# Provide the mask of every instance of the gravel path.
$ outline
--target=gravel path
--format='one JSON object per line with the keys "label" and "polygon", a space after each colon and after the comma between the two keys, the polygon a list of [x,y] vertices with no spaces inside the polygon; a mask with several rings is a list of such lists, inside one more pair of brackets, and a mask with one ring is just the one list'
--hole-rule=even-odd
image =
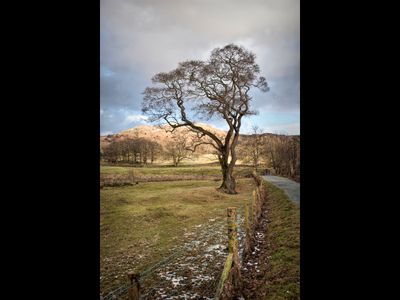
{"label": "gravel path", "polygon": [[283,177],[270,175],[265,175],[267,176],[262,176],[263,179],[271,183],[285,191],[289,198],[296,203],[300,204],[300,184],[292,180]]}

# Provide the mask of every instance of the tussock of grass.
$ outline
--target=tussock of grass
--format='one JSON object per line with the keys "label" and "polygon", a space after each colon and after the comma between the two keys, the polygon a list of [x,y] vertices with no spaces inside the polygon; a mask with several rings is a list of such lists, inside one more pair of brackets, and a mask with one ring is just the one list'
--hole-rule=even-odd
{"label": "tussock of grass", "polygon": [[269,221],[267,228],[266,237],[269,244],[270,254],[266,276],[267,284],[265,287],[267,295],[265,299],[300,299],[300,210],[299,205],[292,202],[283,191],[277,188],[270,183],[264,182],[268,191],[267,209],[268,209],[267,217]]}

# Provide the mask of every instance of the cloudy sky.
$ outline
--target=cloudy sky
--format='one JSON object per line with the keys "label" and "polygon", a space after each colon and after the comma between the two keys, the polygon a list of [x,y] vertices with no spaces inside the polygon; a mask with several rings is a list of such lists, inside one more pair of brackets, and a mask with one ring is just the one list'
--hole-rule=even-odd
{"label": "cloudy sky", "polygon": [[[230,43],[241,45],[256,54],[262,77],[266,77],[271,90],[267,93],[253,92],[252,107],[260,112],[258,116],[247,117],[243,122],[242,133],[249,133],[253,125],[257,125],[265,132],[293,134],[300,134],[300,77],[300,25],[299,0],[114,0],[101,0],[101,41],[100,54],[101,72],[100,103],[101,135],[115,133],[142,124],[149,124],[141,112],[142,91],[151,84],[152,76],[160,72],[167,72],[177,67],[179,62],[192,59],[206,59],[214,47],[222,47]],[[216,128],[226,129],[224,120],[211,122]]]}

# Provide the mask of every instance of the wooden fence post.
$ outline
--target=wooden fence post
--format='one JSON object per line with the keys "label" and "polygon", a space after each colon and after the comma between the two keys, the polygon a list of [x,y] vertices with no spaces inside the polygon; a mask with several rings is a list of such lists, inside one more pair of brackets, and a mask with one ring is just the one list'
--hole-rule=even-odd
{"label": "wooden fence post", "polygon": [[236,207],[228,207],[227,210],[228,236],[229,240],[228,245],[228,251],[229,251],[221,277],[218,285],[216,294],[215,299],[231,299],[232,297],[239,288],[241,284],[240,266],[238,250],[237,223],[236,219],[237,215],[236,211]]}
{"label": "wooden fence post", "polygon": [[237,217],[236,208],[237,207],[228,207],[227,210],[228,231],[229,245],[229,253],[236,253],[238,250],[237,228],[236,217]]}
{"label": "wooden fence post", "polygon": [[132,272],[127,273],[130,284],[128,291],[128,299],[131,300],[139,300],[140,292],[139,274],[136,274]]}

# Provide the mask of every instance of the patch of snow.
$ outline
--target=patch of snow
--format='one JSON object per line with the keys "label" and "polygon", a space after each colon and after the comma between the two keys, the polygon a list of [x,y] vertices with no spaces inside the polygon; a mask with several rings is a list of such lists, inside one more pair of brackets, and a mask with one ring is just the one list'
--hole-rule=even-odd
{"label": "patch of snow", "polygon": [[209,246],[206,250],[206,252],[210,252],[216,250],[224,249],[225,247],[223,245],[219,244],[217,244]]}

